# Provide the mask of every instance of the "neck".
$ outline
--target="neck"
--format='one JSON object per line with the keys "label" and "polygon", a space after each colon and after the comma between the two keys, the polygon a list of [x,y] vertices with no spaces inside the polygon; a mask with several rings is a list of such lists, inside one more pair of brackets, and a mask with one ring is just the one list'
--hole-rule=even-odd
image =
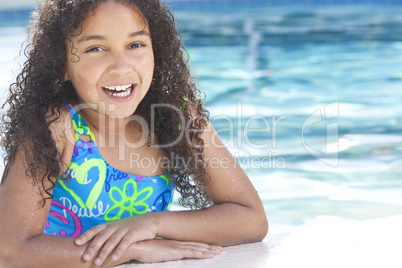
{"label": "neck", "polygon": [[[108,110],[107,107],[101,105],[87,104],[79,104],[77,109],[83,118],[92,129],[99,133],[99,135],[107,137],[118,136],[125,133],[127,127],[130,122],[129,118],[121,116],[117,116],[113,115],[112,111]],[[129,125],[132,127],[132,124]]]}
{"label": "neck", "polygon": [[98,142],[100,146],[110,144],[114,144],[120,140],[134,144],[141,143],[148,140],[148,127],[143,128],[142,122],[132,117],[126,117],[112,114],[114,110],[107,109],[106,105],[98,104],[100,105],[83,103],[81,104],[75,105],[76,109],[87,123],[93,132],[99,137]]}

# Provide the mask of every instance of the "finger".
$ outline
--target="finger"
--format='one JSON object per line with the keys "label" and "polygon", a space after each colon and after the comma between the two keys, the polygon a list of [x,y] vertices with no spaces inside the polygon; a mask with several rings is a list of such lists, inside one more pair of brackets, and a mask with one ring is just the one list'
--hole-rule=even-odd
{"label": "finger", "polygon": [[211,245],[199,242],[182,242],[184,246],[193,247],[201,250],[204,249],[213,253],[214,254],[219,254],[222,252],[223,248],[220,246],[215,245]]}
{"label": "finger", "polygon": [[187,258],[204,259],[209,259],[213,258],[216,254],[208,250],[205,250],[205,248],[199,249],[201,248],[185,248],[187,249],[183,249],[182,255],[183,253],[183,258]]}
{"label": "finger", "polygon": [[98,225],[91,228],[85,232],[75,240],[75,244],[78,246],[84,245],[85,244],[89,241],[93,239],[97,234],[107,228],[107,225],[103,224],[102,225]]}
{"label": "finger", "polygon": [[204,243],[196,242],[182,242],[176,241],[175,249],[176,253],[173,258],[176,260],[185,258],[208,259],[215,257],[217,255],[221,254],[222,250],[222,247],[218,246],[209,245]]}
{"label": "finger", "polygon": [[90,243],[88,247],[85,251],[83,255],[83,259],[86,261],[88,261],[92,259],[102,247],[109,238],[113,233],[113,230],[107,229],[104,230],[98,233]]}
{"label": "finger", "polygon": [[222,249],[222,247],[221,246],[213,245],[208,244],[200,242],[184,241],[180,242],[185,245],[187,245],[192,246],[190,245],[197,246],[207,248],[211,248]]}
{"label": "finger", "polygon": [[134,234],[131,233],[133,232],[129,232],[122,238],[119,244],[115,250],[112,256],[112,260],[116,261],[117,260],[120,258],[130,245],[138,241],[139,240],[135,238]]}
{"label": "finger", "polygon": [[[112,234],[104,244],[100,250],[94,262],[97,265],[101,265],[104,261],[116,247],[120,245],[121,242],[123,237],[125,236],[126,232],[122,231],[118,232],[116,232]],[[113,260],[118,260],[116,259],[112,257]]]}
{"label": "finger", "polygon": [[191,245],[192,246],[186,248],[190,248],[201,252],[203,252],[204,255],[208,255],[212,254],[213,255],[217,255],[221,254],[222,250],[222,248],[220,247],[212,246],[206,247],[203,245]]}

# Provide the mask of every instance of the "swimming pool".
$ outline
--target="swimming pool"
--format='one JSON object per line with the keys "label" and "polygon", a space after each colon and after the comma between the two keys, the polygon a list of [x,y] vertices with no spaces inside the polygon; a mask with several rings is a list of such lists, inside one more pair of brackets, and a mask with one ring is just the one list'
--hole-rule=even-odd
{"label": "swimming pool", "polygon": [[[257,5],[257,1],[225,1],[219,1],[220,5],[213,6],[211,1],[198,1],[202,11],[189,7],[188,1],[181,1],[181,5],[175,5],[175,15],[187,46],[192,70],[199,80],[199,88],[205,92],[207,105],[211,113],[211,120],[221,137],[246,171],[262,197],[271,226],[271,231],[316,224],[323,224],[370,219],[402,213],[402,138],[401,134],[402,108],[402,6],[393,1],[386,5],[294,5],[285,7],[276,5]],[[18,22],[0,28],[0,86],[3,91],[14,78],[9,69],[16,69],[14,59],[24,38],[24,30]]]}

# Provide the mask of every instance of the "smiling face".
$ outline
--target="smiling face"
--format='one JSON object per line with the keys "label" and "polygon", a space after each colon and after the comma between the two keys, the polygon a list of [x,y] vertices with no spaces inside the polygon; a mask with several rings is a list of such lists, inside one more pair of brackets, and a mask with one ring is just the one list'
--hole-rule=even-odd
{"label": "smiling face", "polygon": [[[90,11],[82,24],[82,28],[77,29],[70,37],[73,47],[68,43],[67,50],[67,63],[65,76],[70,78],[79,98],[79,103],[95,104],[97,108],[92,110],[91,113],[100,112],[110,115],[127,117],[132,115],[147,92],[152,81],[154,66],[154,58],[149,28],[143,17],[134,8],[115,2],[108,1],[100,4],[94,11]],[[106,110],[102,110],[98,107],[106,107]]]}

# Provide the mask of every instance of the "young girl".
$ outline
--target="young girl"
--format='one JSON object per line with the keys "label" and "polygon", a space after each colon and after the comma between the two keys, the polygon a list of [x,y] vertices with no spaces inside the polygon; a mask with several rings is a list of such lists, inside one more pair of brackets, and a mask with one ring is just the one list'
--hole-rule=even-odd
{"label": "young girl", "polygon": [[[223,246],[259,241],[267,234],[267,221],[260,198],[245,174],[225,147],[208,120],[208,114],[198,97],[199,92],[192,81],[181,48],[181,41],[168,8],[155,0],[47,0],[42,3],[32,29],[32,43],[25,49],[28,58],[16,82],[10,88],[10,95],[6,103],[8,111],[3,117],[3,144],[6,154],[6,165],[0,189],[0,267],[108,267],[128,261],[155,262],[192,258],[211,258],[220,253]],[[181,194],[181,204],[199,210],[169,211],[174,188]]]}

